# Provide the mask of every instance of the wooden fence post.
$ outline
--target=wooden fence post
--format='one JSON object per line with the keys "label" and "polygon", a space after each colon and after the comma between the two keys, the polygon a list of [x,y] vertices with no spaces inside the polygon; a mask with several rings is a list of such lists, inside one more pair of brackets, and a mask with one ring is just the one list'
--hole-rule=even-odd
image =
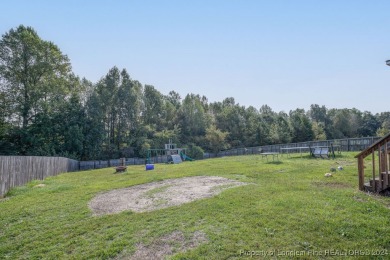
{"label": "wooden fence post", "polygon": [[363,191],[364,189],[364,164],[363,157],[361,156],[359,156],[358,161],[358,167],[359,183],[359,189]]}

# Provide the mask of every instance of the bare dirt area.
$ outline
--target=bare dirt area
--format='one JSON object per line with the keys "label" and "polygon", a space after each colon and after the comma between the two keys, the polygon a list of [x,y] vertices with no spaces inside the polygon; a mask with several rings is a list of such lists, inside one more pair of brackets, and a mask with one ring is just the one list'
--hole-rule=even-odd
{"label": "bare dirt area", "polygon": [[206,235],[203,232],[199,231],[194,232],[190,238],[186,238],[184,234],[180,231],[176,231],[159,238],[154,241],[149,245],[139,244],[136,247],[136,251],[132,254],[128,254],[127,252],[123,252],[116,257],[115,260],[124,259],[136,260],[140,259],[145,260],[159,260],[166,259],[167,256],[171,256],[177,253],[192,249],[207,241]]}
{"label": "bare dirt area", "polygon": [[89,206],[94,215],[113,214],[128,210],[136,212],[146,212],[169,207],[179,205],[200,199],[214,196],[226,189],[249,184],[221,177],[213,176],[196,176],[194,177],[187,177],[175,179],[170,179],[162,181],[133,186],[128,188],[118,189],[103,193],[98,195],[90,201]]}

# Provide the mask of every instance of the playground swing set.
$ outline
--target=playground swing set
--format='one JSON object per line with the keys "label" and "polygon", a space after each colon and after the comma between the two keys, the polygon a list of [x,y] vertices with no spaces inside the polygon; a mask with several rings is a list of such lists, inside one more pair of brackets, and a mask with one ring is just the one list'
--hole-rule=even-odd
{"label": "playground swing set", "polygon": [[180,163],[184,161],[193,161],[193,159],[186,155],[186,148],[178,148],[176,144],[172,143],[172,140],[170,139],[168,144],[165,144],[165,149],[148,149],[147,151],[146,164],[146,170],[150,170],[154,169],[154,167],[153,163],[167,163],[176,164]]}

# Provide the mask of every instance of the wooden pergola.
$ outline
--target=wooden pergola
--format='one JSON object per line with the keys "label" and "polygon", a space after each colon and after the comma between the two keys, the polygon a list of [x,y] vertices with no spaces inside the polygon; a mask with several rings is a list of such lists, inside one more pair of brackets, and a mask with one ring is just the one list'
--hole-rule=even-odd
{"label": "wooden pergola", "polygon": [[[368,191],[372,192],[379,193],[389,188],[390,186],[389,172],[390,158],[389,154],[390,150],[388,146],[390,142],[390,133],[384,137],[373,144],[354,157],[358,159],[359,188],[360,190],[364,191]],[[369,182],[365,183],[365,170],[364,159],[370,155],[372,159],[372,174],[371,178]]]}

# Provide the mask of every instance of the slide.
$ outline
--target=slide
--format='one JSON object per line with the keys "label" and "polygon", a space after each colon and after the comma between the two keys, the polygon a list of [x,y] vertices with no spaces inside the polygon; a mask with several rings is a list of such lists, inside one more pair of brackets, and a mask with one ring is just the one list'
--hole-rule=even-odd
{"label": "slide", "polygon": [[183,160],[188,161],[193,161],[195,160],[189,157],[185,154],[184,153],[180,153],[181,156]]}

